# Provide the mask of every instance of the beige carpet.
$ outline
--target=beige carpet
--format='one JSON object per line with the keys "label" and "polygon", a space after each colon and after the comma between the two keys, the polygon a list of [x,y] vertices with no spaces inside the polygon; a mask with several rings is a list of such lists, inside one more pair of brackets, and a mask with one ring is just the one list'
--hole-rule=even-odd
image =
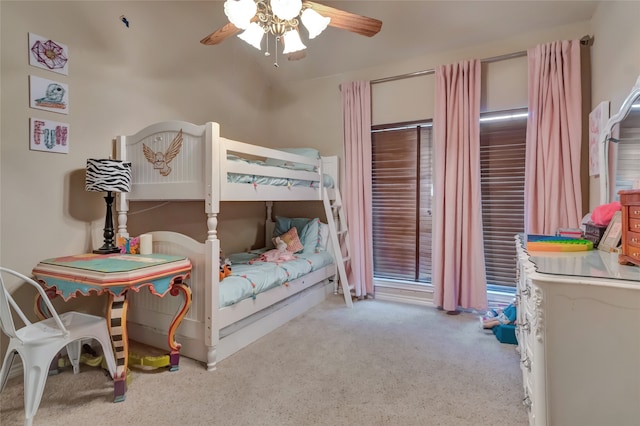
{"label": "beige carpet", "polygon": [[[218,364],[217,372],[207,372],[199,363],[183,358],[178,372],[135,370],[124,403],[112,404],[112,383],[100,369],[82,365],[82,373],[74,376],[69,368],[48,379],[34,425],[400,425],[527,425],[527,414],[522,404],[522,389],[518,355],[514,345],[500,344],[493,335],[481,330],[477,317],[471,314],[451,316],[432,308],[369,300],[355,302],[353,309],[346,308],[341,296],[336,296]],[[0,425],[5,426],[23,424],[23,389],[21,376],[10,380],[0,397]]]}

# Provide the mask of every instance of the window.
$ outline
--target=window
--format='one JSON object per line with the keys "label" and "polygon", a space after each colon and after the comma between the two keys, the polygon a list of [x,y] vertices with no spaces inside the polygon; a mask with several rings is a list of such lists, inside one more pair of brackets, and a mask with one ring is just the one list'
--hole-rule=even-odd
{"label": "window", "polygon": [[[431,284],[432,199],[433,191],[432,127],[429,121],[381,126],[375,126],[372,130],[373,249],[374,253],[374,278],[425,284]],[[524,171],[526,127],[526,109],[499,113],[483,114],[480,127],[481,149],[481,177],[483,226],[487,282],[489,290],[499,290],[505,286],[514,287],[516,266],[514,235],[524,231]]]}
{"label": "window", "polygon": [[483,114],[480,125],[480,146],[482,207],[483,229],[486,275],[488,289],[493,289],[493,285],[515,287],[516,255],[514,241],[515,234],[524,232],[524,199],[526,120],[526,110],[494,114]]}
{"label": "window", "polygon": [[372,172],[374,277],[422,283],[431,283],[431,203],[432,193],[431,130],[430,123],[423,122],[375,127],[372,131]]}

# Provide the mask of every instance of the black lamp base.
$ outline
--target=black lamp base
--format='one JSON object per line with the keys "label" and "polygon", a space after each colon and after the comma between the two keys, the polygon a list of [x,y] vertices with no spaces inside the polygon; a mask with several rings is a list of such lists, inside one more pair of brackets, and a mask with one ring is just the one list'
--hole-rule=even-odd
{"label": "black lamp base", "polygon": [[107,196],[104,198],[106,202],[106,211],[105,224],[103,236],[104,238],[104,242],[103,246],[96,250],[92,250],[94,254],[108,254],[119,253],[120,249],[115,245],[113,239],[115,234],[114,232],[112,216],[112,205],[114,198],[111,192],[107,192]]}
{"label": "black lamp base", "polygon": [[95,254],[107,254],[120,253],[120,251],[121,251],[119,247],[108,247],[104,246],[100,248],[92,251]]}

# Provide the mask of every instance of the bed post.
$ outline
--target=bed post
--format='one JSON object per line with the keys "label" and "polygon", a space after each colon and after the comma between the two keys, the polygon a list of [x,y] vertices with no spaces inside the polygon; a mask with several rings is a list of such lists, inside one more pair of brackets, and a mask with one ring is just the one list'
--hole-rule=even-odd
{"label": "bed post", "polygon": [[[117,229],[115,237],[116,241],[118,236],[129,237],[127,228],[127,224],[129,205],[127,197],[127,193],[121,192],[123,193],[116,193],[116,203],[115,201],[117,217]],[[118,136],[116,142],[116,159],[126,161],[126,136]]]}
{"label": "bed post", "polygon": [[266,207],[265,228],[265,248],[274,248],[272,240],[275,224],[272,218],[273,201],[270,201],[265,202]]}
{"label": "bed post", "polygon": [[220,162],[220,132],[218,123],[208,122],[205,131],[210,134],[204,139],[212,144],[205,146],[205,183],[206,187],[205,210],[207,217],[207,239],[205,243],[205,256],[207,267],[205,273],[205,296],[210,303],[205,303],[205,344],[207,348],[207,370],[211,371],[216,369],[216,352],[219,341],[219,280],[220,242],[217,236],[217,229],[220,198],[220,185],[218,169]]}

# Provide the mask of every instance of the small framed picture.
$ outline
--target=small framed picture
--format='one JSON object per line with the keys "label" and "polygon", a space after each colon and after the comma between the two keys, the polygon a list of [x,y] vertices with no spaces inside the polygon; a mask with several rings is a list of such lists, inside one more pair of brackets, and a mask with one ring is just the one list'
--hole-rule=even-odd
{"label": "small framed picture", "polygon": [[610,252],[614,252],[617,248],[620,243],[622,234],[622,220],[621,211],[617,211],[612,218],[603,236],[598,245],[598,249],[603,251]]}
{"label": "small framed picture", "polygon": [[63,83],[38,77],[31,74],[30,79],[30,108],[39,109],[64,114],[68,114],[68,106],[69,102],[68,91],[68,85]]}
{"label": "small framed picture", "polygon": [[30,117],[30,149],[36,151],[41,151],[68,154],[69,150],[69,124],[48,120]]}

